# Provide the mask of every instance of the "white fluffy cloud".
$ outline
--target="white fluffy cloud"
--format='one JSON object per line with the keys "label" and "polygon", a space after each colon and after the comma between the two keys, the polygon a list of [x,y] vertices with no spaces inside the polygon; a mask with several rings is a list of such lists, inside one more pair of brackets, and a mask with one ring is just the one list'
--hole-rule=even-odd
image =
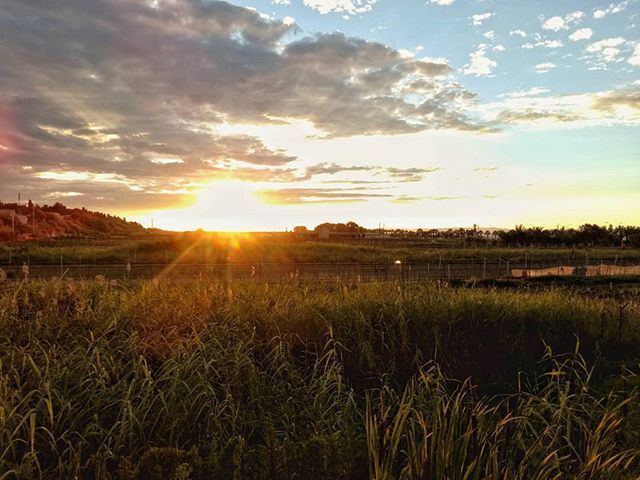
{"label": "white fluffy cloud", "polygon": [[590,39],[593,35],[593,30],[590,28],[582,28],[577,30],[569,36],[569,39],[574,42],[582,40],[586,40]]}
{"label": "white fluffy cloud", "polygon": [[435,4],[443,6],[447,6],[453,4],[455,0],[430,0],[429,4],[430,3]]}
{"label": "white fluffy cloud", "polygon": [[618,13],[626,9],[629,3],[629,0],[625,0],[617,3],[610,3],[608,7],[603,9],[599,9],[595,10],[593,14],[593,18],[598,19],[603,18],[608,15]]}
{"label": "white fluffy cloud", "polygon": [[563,47],[564,45],[562,41],[558,40],[545,40],[534,43],[526,43],[522,45],[522,48],[527,49],[532,49],[538,47],[554,49]]}
{"label": "white fluffy cloud", "polygon": [[557,16],[551,17],[544,21],[541,27],[546,30],[557,31],[568,29],[570,25],[577,23],[583,20],[585,16],[584,12],[580,11],[575,11],[563,16],[565,17]]}
{"label": "white fluffy cloud", "polygon": [[613,38],[609,38],[598,41],[591,44],[585,49],[587,53],[591,54],[597,58],[599,62],[596,67],[601,67],[605,64],[620,61],[621,48],[627,43],[625,39],[621,37],[615,37]]}
{"label": "white fluffy cloud", "polygon": [[567,28],[565,22],[563,18],[559,16],[555,16],[548,19],[543,23],[542,28],[546,30],[558,31]]}
{"label": "white fluffy cloud", "polygon": [[482,76],[491,76],[494,68],[497,66],[497,62],[486,57],[487,45],[485,44],[480,44],[476,51],[472,52],[469,57],[469,62],[463,67],[462,72],[467,75]]}
{"label": "white fluffy cloud", "polygon": [[484,21],[491,17],[495,15],[496,14],[492,12],[488,12],[486,13],[473,15],[470,17],[474,26],[481,26]]}
{"label": "white fluffy cloud", "polygon": [[349,14],[354,14],[368,12],[372,9],[377,0],[304,0],[304,4],[309,7],[316,10],[322,14],[326,14],[332,12],[343,12]]}
{"label": "white fluffy cloud", "polygon": [[535,96],[541,95],[541,94],[550,92],[549,88],[541,87],[533,87],[526,90],[515,91],[506,94],[498,95],[503,98],[505,97],[512,98],[519,98]]}
{"label": "white fluffy cloud", "polygon": [[521,30],[517,29],[519,30],[513,30],[509,32],[510,37],[511,36],[515,35],[519,36],[523,38],[527,37],[527,33],[525,31]]}
{"label": "white fluffy cloud", "polygon": [[556,68],[556,64],[549,62],[538,64],[535,66],[535,70],[539,73],[546,73],[555,68]]}
{"label": "white fluffy cloud", "polygon": [[640,66],[640,43],[637,43],[631,56],[628,60],[628,63],[635,66]]}

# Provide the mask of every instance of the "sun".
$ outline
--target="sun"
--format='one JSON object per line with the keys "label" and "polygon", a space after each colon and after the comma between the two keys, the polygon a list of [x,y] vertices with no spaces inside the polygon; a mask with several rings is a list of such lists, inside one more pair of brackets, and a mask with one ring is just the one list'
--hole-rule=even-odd
{"label": "sun", "polygon": [[256,184],[237,180],[220,180],[211,183],[194,194],[195,202],[188,207],[181,209],[159,211],[154,216],[156,226],[172,230],[192,230],[197,227],[210,231],[239,232],[261,230],[268,226],[269,208],[260,198],[258,194],[260,186]]}

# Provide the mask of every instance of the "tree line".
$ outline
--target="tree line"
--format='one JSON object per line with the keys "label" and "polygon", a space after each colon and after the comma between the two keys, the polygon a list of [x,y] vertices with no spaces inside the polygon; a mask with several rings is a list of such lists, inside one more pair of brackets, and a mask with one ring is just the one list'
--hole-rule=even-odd
{"label": "tree line", "polygon": [[[384,229],[384,234],[392,238],[464,241],[468,243],[489,244],[503,244],[511,246],[523,246],[558,247],[565,246],[640,247],[640,227],[630,226],[602,226],[595,224],[585,224],[577,228],[560,227],[549,229],[534,226],[530,228],[520,224],[509,230],[483,230],[476,227],[472,228],[438,229],[423,229],[419,228],[415,230],[399,229]],[[382,229],[367,229],[352,221],[344,223],[335,223],[327,222],[317,225],[312,232],[326,231],[340,233],[353,233],[376,232],[382,233]],[[296,226],[293,231],[299,234],[310,233],[305,226]]]}

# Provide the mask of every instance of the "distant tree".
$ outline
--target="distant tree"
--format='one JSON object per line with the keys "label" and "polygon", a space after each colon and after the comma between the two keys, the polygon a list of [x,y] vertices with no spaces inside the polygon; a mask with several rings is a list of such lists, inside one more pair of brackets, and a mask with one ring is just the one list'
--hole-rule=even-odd
{"label": "distant tree", "polygon": [[314,230],[317,232],[327,230],[331,232],[350,233],[354,233],[361,232],[365,231],[364,227],[359,226],[357,223],[351,221],[346,223],[331,223],[327,222],[317,225]]}
{"label": "distant tree", "polygon": [[306,226],[296,226],[295,228],[294,226],[293,232],[296,233],[300,234],[301,233],[305,233],[308,231]]}

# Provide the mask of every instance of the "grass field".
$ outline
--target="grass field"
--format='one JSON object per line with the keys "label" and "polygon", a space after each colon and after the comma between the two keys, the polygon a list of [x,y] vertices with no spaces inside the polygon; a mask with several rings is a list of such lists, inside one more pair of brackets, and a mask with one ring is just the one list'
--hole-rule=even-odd
{"label": "grass field", "polygon": [[450,246],[443,248],[427,243],[418,244],[399,241],[377,241],[353,243],[335,243],[320,241],[302,241],[280,234],[273,238],[251,235],[176,235],[172,237],[136,240],[132,239],[96,240],[55,240],[48,242],[30,242],[0,246],[0,265],[29,263],[34,264],[57,264],[61,261],[68,264],[170,263],[178,259],[182,263],[214,263],[237,262],[270,263],[303,262],[333,262],[391,263],[398,259],[407,262],[495,261],[536,262],[558,261],[595,264],[601,261],[640,262],[640,249],[602,248],[521,248]]}
{"label": "grass field", "polygon": [[0,294],[0,460],[0,478],[134,478],[141,479],[234,478],[517,479],[582,478],[632,479],[640,476],[640,411],[637,394],[640,335],[640,307],[634,290],[599,292],[553,287],[507,289],[461,288],[434,283],[287,284],[187,282],[131,283],[49,281],[12,284]]}

